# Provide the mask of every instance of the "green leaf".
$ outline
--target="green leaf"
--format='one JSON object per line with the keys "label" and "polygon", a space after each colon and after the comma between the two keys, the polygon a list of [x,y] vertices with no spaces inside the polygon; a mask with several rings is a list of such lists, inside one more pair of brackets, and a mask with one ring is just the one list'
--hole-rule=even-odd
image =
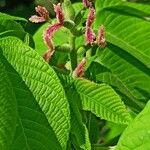
{"label": "green leaf", "polygon": [[49,124],[44,114],[41,110],[33,95],[22,80],[17,73],[5,59],[3,57],[3,64],[5,64],[5,69],[6,67],[7,74],[11,82],[14,93],[17,101],[18,119],[16,126],[16,131],[11,146],[11,150],[18,150],[22,149],[33,150],[33,149],[40,150],[49,150],[50,147],[53,147],[50,149],[55,150],[61,150],[61,148],[52,129]]}
{"label": "green leaf", "polygon": [[97,84],[84,79],[77,79],[75,82],[75,86],[78,93],[80,94],[82,102],[83,108],[85,110],[90,111],[96,115],[97,116],[102,118],[103,119],[117,123],[124,124],[128,124],[131,120],[131,118],[125,107],[125,106],[118,95],[116,93],[109,85],[105,84]]}
{"label": "green leaf", "polygon": [[27,23],[27,20],[23,18],[15,16],[13,16],[3,13],[0,12],[0,19],[14,20],[15,21],[23,22],[24,24]]}
{"label": "green leaf", "polygon": [[[142,93],[140,93],[138,89],[144,89],[142,90],[149,93],[150,86],[149,82],[150,84],[149,70],[133,57],[132,57],[127,53],[126,53],[121,49],[117,47],[111,46],[110,48],[106,48],[104,51],[103,50],[99,56],[96,60],[98,62],[109,69],[109,71],[118,81],[115,82],[117,83],[108,83],[116,87],[119,87],[119,84],[122,83],[122,85],[128,89],[129,92],[130,90],[130,98],[133,99],[133,96],[134,96],[136,100],[139,99],[139,100],[145,98]],[[129,96],[126,92],[128,91],[122,86],[122,88],[119,88],[120,91],[124,93],[124,95]],[[99,76],[97,80],[101,81],[103,80],[103,76]],[[131,97],[131,94],[134,95]],[[118,83],[119,80],[120,83]]]}
{"label": "green leaf", "polygon": [[28,87],[32,93],[39,105],[42,110],[46,116],[50,125],[55,133],[58,140],[63,148],[64,150],[66,147],[66,143],[68,139],[68,137],[70,126],[70,117],[69,106],[62,86],[56,74],[52,68],[33,50],[31,48],[24,44],[19,39],[12,37],[8,37],[6,38],[2,38],[0,41],[0,48],[2,49],[3,53],[3,54],[8,61],[19,74],[25,82]]}
{"label": "green leaf", "polygon": [[126,104],[131,107],[135,110],[135,108],[137,112],[141,111],[142,107],[137,101],[136,97],[133,94],[124,82],[113,72],[111,72],[111,70],[104,66],[100,61],[99,57],[91,64],[90,69],[90,73],[91,71],[94,75],[93,79],[94,78],[97,82],[100,82],[108,84],[114,87],[116,91],[119,91],[119,93],[124,95],[126,96],[125,99],[125,104]]}
{"label": "green leaf", "polygon": [[24,31],[23,27],[18,23],[13,20],[6,19],[0,18],[0,35],[5,32],[8,31],[14,31],[15,30],[19,32],[20,30],[20,32]]}
{"label": "green leaf", "polygon": [[35,48],[34,42],[32,37],[29,33],[22,31],[13,30],[9,30],[4,32],[3,31],[0,35],[0,38],[10,36],[14,36],[20,39],[26,44],[33,48]]}
{"label": "green leaf", "polygon": [[120,13],[118,14],[128,15],[141,18],[146,20],[149,21],[150,13],[150,9],[149,5],[136,3],[124,1],[119,0],[115,0],[109,1],[110,0],[99,1],[97,0],[96,3],[96,9],[97,11],[101,11],[105,10],[106,11]]}
{"label": "green leaf", "polygon": [[89,137],[88,131],[85,125],[82,121],[82,118],[80,110],[79,110],[81,105],[80,104],[80,99],[78,95],[75,91],[75,89],[71,88],[66,88],[66,93],[70,104],[71,114],[71,134],[73,134],[75,138],[75,140],[71,140],[76,142],[75,144],[73,141],[73,145],[76,145],[76,149],[87,150],[91,150],[91,147]]}
{"label": "green leaf", "polygon": [[117,145],[117,146],[116,150],[134,150],[132,149],[141,150],[147,150],[149,149],[150,141],[150,119],[149,121],[150,115],[150,102],[148,102],[148,103],[144,109],[133,121],[125,130],[122,135]]}
{"label": "green leaf", "polygon": [[113,13],[110,13],[106,11],[101,14],[101,20],[97,18],[96,26],[98,29],[98,26],[103,23],[106,29],[106,40],[112,44],[122,49],[137,59],[142,63],[149,69],[150,69],[150,49],[149,45],[150,39],[149,40],[150,30],[150,23],[134,17],[125,16]]}
{"label": "green leaf", "polygon": [[107,11],[102,11],[100,16],[96,21],[96,27],[97,29],[100,24],[104,24],[106,31],[107,48],[103,51],[99,52],[101,53],[98,59],[99,59],[100,63],[104,65],[106,67],[116,76],[125,84],[132,94],[133,95],[138,99],[146,99],[144,98],[142,93],[138,90],[139,88],[149,93],[150,87],[149,80],[150,82],[150,76],[149,78],[150,72],[150,49],[149,45],[150,41],[149,37],[150,35],[150,22],[145,21],[141,19],[129,16],[127,16],[115,13],[111,13]]}
{"label": "green leaf", "polygon": [[16,101],[14,93],[12,89],[12,86],[8,78],[5,68],[3,64],[0,59],[0,149],[4,150],[8,150],[9,149],[12,142],[15,131],[16,126]]}

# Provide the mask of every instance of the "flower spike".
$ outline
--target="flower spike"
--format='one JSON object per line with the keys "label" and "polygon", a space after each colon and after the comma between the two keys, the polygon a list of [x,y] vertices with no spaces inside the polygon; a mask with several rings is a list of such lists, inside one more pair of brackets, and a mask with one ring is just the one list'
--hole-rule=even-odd
{"label": "flower spike", "polygon": [[43,58],[47,61],[49,61],[55,50],[55,48],[53,44],[52,37],[53,39],[53,35],[58,29],[59,31],[59,29],[62,25],[60,23],[56,23],[54,24],[49,26],[46,30],[45,32],[44,30],[44,36],[43,34],[44,41],[48,48],[48,51],[44,54]]}
{"label": "flower spike", "polygon": [[86,26],[91,27],[93,22],[94,22],[95,16],[95,9],[93,8],[88,9],[90,10],[89,15],[88,13],[88,17],[86,21]]}
{"label": "flower spike", "polygon": [[88,19],[87,17],[86,23],[85,36],[86,44],[88,44],[92,45],[94,43],[95,35],[92,29],[93,28],[91,28],[95,18],[95,9],[93,8],[88,9],[90,10],[89,14],[88,15]]}
{"label": "flower spike", "polygon": [[85,32],[85,36],[86,44],[88,44],[92,45],[94,43],[95,35],[95,34],[92,29],[93,28],[87,27]]}
{"label": "flower spike", "polygon": [[105,33],[105,29],[103,25],[102,24],[99,28],[98,33],[97,40],[96,38],[96,43],[102,48],[104,48],[106,46]]}
{"label": "flower spike", "polygon": [[86,60],[84,57],[82,60],[78,65],[73,72],[73,77],[83,77],[84,75],[85,70]]}
{"label": "flower spike", "polygon": [[54,5],[54,10],[56,14],[56,17],[58,21],[60,24],[64,24],[64,14],[62,10],[61,5],[59,2],[56,6],[54,3],[53,7]]}
{"label": "flower spike", "polygon": [[85,8],[91,8],[92,7],[92,3],[90,2],[88,1],[90,0],[82,0],[83,4]]}
{"label": "flower spike", "polygon": [[34,23],[39,23],[44,22],[48,20],[49,20],[49,13],[46,9],[46,8],[41,6],[37,6],[36,8],[35,6],[35,9],[38,15],[34,15],[29,18],[30,21]]}

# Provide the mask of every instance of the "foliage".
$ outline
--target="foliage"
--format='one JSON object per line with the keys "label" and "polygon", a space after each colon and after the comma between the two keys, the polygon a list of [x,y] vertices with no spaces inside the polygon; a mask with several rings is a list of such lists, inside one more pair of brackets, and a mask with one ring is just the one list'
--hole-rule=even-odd
{"label": "foliage", "polygon": [[[142,3],[136,3],[119,0],[106,0],[86,1],[71,4],[70,0],[64,0],[61,6],[55,4],[53,14],[56,13],[56,19],[50,19],[44,16],[46,12],[40,14],[40,10],[36,10],[38,14],[35,18],[45,17],[44,19],[45,23],[38,29],[34,35],[30,35],[26,30],[28,21],[26,19],[2,13],[0,13],[0,114],[0,149],[5,150],[19,150],[23,149],[32,150],[100,150],[105,149],[128,150],[148,150],[150,146],[150,124],[149,120],[150,104],[150,23],[150,6]],[[42,37],[44,30],[44,42]],[[41,6],[40,9],[44,10]]]}

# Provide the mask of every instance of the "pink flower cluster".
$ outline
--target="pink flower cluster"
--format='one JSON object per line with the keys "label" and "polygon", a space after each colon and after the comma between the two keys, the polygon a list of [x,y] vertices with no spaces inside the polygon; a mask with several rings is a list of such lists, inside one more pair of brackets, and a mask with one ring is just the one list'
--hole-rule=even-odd
{"label": "pink flower cluster", "polygon": [[[95,10],[92,5],[92,3],[87,0],[83,0],[83,3],[84,7],[89,9],[89,13],[86,21],[85,36],[86,44],[90,44],[91,45],[95,42],[102,48],[104,48],[106,46],[105,35],[105,30],[103,25],[102,24],[99,28],[97,37],[95,37],[95,34],[92,28],[92,25],[94,21],[95,17]],[[96,42],[95,40],[96,38]]]}
{"label": "pink flower cluster", "polygon": [[[51,57],[54,53],[55,49],[55,47],[53,43],[52,38],[54,34],[59,28],[63,26],[64,22],[64,14],[62,10],[61,5],[59,2],[57,5],[52,5],[54,6],[54,10],[56,14],[57,22],[49,26],[44,32],[43,37],[44,41],[48,48],[47,52],[43,55],[43,57],[48,63]],[[35,9],[39,16],[35,15],[30,17],[32,18],[28,19],[32,22],[37,23],[41,22],[45,22],[45,21],[49,20],[49,14],[45,7],[39,6],[38,5]]]}
{"label": "pink flower cluster", "polygon": [[[95,10],[92,4],[93,3],[88,0],[82,0],[83,4],[85,8],[89,9],[89,13],[86,22],[85,32],[85,36],[86,44],[93,45],[91,44],[95,43],[102,48],[103,48],[106,46],[105,35],[105,30],[103,25],[102,24],[99,28],[97,38],[92,28],[92,25],[95,19]],[[64,14],[64,13],[61,7],[61,4],[59,3],[56,5],[52,5],[54,6],[54,10],[56,14],[57,22],[48,26],[48,27],[44,32],[43,37],[44,41],[48,48],[47,52],[43,55],[43,57],[48,63],[55,51],[55,47],[52,39],[55,32],[61,28],[64,24],[64,19],[65,21]],[[41,6],[37,6],[35,9],[37,13],[37,15],[31,16],[29,20],[32,22],[37,23],[39,23],[44,22],[49,20],[49,13],[46,9],[46,8]],[[73,72],[73,76],[76,77],[81,77],[83,76],[85,71],[86,59],[84,58],[78,65]]]}
{"label": "pink flower cluster", "polygon": [[49,20],[49,13],[46,9],[46,8],[41,6],[37,6],[36,8],[35,6],[35,9],[38,15],[34,15],[29,18],[30,21],[34,23],[39,23],[44,22],[48,20]]}

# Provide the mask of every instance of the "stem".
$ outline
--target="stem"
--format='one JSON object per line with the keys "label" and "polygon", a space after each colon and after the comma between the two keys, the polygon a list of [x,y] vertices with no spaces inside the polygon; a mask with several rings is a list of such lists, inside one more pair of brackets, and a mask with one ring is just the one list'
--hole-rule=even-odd
{"label": "stem", "polygon": [[75,48],[75,43],[76,37],[74,36],[72,36],[70,42],[72,49],[70,54],[71,64],[72,71],[76,68],[77,64],[77,52]]}

